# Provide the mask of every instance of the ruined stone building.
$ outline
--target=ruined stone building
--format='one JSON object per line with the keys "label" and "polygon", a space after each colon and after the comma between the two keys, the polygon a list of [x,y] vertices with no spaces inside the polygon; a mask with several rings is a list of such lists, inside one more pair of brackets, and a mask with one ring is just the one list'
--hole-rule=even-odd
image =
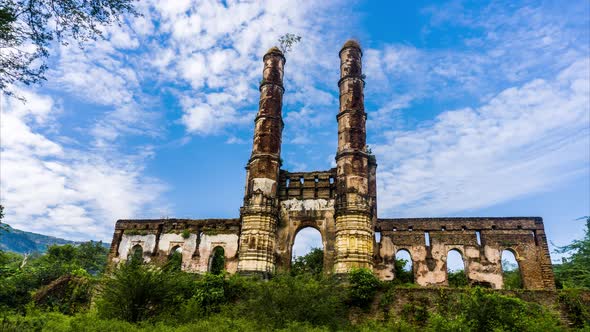
{"label": "ruined stone building", "polygon": [[305,172],[290,172],[281,168],[281,141],[284,124],[282,117],[283,80],[285,57],[279,49],[271,48],[263,57],[263,78],[260,84],[259,110],[255,120],[255,129],[251,156],[247,164],[245,192],[239,219],[202,219],[117,220],[109,258],[114,264],[127,260],[132,251],[140,254],[146,262],[164,263],[174,251],[181,252],[183,271],[204,272],[209,270],[214,253],[223,255],[228,273],[259,274],[266,276],[290,269],[293,245],[296,234],[304,227],[313,227],[321,233],[324,251],[324,272],[340,274],[359,267],[372,269],[383,280],[393,280],[395,256],[401,249],[410,253],[415,282],[421,286],[448,286],[446,259],[449,251],[456,250],[461,253],[469,283],[499,288],[503,287],[501,253],[505,250],[511,251],[517,259],[525,289],[554,289],[554,280],[543,222],[539,217],[475,218],[378,218],[376,180],[377,161],[366,148],[366,113],[364,107],[364,76],[362,72],[362,50],[356,41],[347,41],[340,51],[339,110],[335,116],[338,123],[338,143],[335,168],[323,171]]}

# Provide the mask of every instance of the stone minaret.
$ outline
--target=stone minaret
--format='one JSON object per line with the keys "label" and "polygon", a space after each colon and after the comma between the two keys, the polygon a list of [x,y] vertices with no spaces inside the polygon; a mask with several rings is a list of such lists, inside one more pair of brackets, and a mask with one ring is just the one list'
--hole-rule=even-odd
{"label": "stone minaret", "polygon": [[259,274],[266,276],[273,273],[275,268],[275,243],[278,214],[278,207],[277,188],[281,161],[280,154],[283,123],[282,116],[283,78],[285,59],[282,52],[278,48],[274,47],[267,51],[263,58],[264,65],[263,78],[260,84],[260,94],[259,111],[255,120],[255,128],[252,152],[247,168],[247,180],[244,200],[244,204],[241,210],[241,232],[239,250],[238,272],[245,274]]}
{"label": "stone minaret", "polygon": [[374,204],[369,184],[371,169],[369,162],[370,157],[366,150],[366,114],[364,108],[364,84],[361,59],[362,53],[360,46],[356,41],[349,40],[344,45],[340,53],[341,66],[341,77],[338,84],[340,92],[340,109],[337,116],[338,124],[338,147],[336,156],[337,170],[337,193],[335,209],[336,237],[336,250],[334,272],[338,274],[346,273],[355,267],[372,268],[373,264],[373,210]]}

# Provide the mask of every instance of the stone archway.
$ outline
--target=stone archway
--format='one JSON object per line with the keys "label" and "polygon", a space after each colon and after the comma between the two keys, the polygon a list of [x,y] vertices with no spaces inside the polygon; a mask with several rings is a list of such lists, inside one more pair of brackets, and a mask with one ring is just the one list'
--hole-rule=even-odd
{"label": "stone archway", "polygon": [[323,265],[323,273],[332,273],[334,258],[334,242],[335,235],[334,229],[329,222],[322,220],[307,219],[305,220],[293,220],[279,229],[277,241],[277,271],[290,271],[292,262],[293,252],[293,247],[297,236],[300,231],[304,229],[311,228],[319,232],[321,239],[321,244],[324,252]]}
{"label": "stone archway", "polygon": [[[291,249],[291,260],[290,264],[291,272],[295,268],[299,257],[302,257],[312,253],[312,250],[319,249],[322,251],[322,255],[318,257],[317,255],[308,256],[308,259],[312,258],[312,262],[309,261],[305,262],[299,261],[299,266],[298,270],[302,273],[302,268],[309,263],[316,266],[315,271],[322,270],[320,271],[325,271],[326,267],[324,264],[326,252],[324,249],[324,243],[321,232],[317,228],[310,226],[305,227],[301,227],[295,234],[292,240]],[[321,266],[318,267],[319,264],[321,259]],[[309,268],[309,265],[304,267]],[[313,271],[307,271],[314,273]]]}
{"label": "stone archway", "polygon": [[521,265],[519,261],[517,252],[511,248],[506,248],[501,251],[500,256],[500,264],[502,272],[502,284],[504,289],[520,289],[524,288],[523,277],[523,273]]}

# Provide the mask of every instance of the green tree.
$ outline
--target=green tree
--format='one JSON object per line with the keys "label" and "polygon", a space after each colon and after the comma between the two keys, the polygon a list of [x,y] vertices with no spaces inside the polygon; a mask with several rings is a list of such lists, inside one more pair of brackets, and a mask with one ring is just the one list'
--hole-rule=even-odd
{"label": "green tree", "polygon": [[374,274],[372,270],[365,268],[361,268],[357,269],[352,269],[349,273],[348,277],[349,281],[349,297],[352,304],[359,307],[367,308],[373,300],[376,293],[380,285],[380,281]]}
{"label": "green tree", "polygon": [[124,320],[130,322],[136,322],[154,318],[159,315],[179,308],[180,304],[190,298],[193,289],[192,276],[186,273],[176,273],[145,264],[136,262],[128,264],[121,264],[111,275],[105,276],[102,287],[100,297],[97,301],[98,315],[103,318]]}
{"label": "green tree", "polygon": [[503,279],[504,285],[504,289],[521,289],[523,288],[521,275],[520,270],[517,264],[512,263],[506,260],[502,260]]}
{"label": "green tree", "polygon": [[66,46],[71,39],[80,43],[102,37],[102,27],[108,25],[119,22],[123,14],[137,15],[133,5],[134,0],[3,0],[0,4],[0,90],[10,95],[10,85],[18,82],[29,85],[45,79],[44,74],[47,68],[45,61],[49,55],[50,45],[54,40]]}
{"label": "green tree", "polygon": [[459,270],[457,271],[449,271],[448,274],[448,278],[449,286],[452,287],[465,287],[469,285],[467,277],[464,270]]}
{"label": "green tree", "polygon": [[292,264],[291,269],[291,275],[300,275],[305,273],[317,276],[321,275],[323,268],[323,263],[324,253],[321,248],[313,248],[309,253],[303,256],[297,257]]}
{"label": "green tree", "polygon": [[[4,217],[4,208],[1,204],[0,207],[0,235],[4,232],[8,232],[9,230],[8,225],[2,222],[2,220]],[[0,251],[2,251],[1,248]]]}
{"label": "green tree", "polygon": [[223,248],[221,247],[217,247],[213,249],[210,265],[210,271],[211,273],[216,275],[221,274],[224,272],[225,268],[225,252]]}
{"label": "green tree", "polygon": [[556,253],[561,254],[569,254],[569,256],[562,258],[562,263],[554,266],[554,269],[556,280],[562,284],[563,288],[590,288],[590,216],[586,216],[578,219],[579,220],[585,220],[586,224],[584,237],[580,240],[574,240],[571,244],[561,247],[556,250]]}
{"label": "green tree", "polygon": [[412,269],[406,271],[405,267],[409,261],[402,258],[396,258],[394,262],[394,269],[395,275],[394,284],[410,284],[414,282],[414,277]]}

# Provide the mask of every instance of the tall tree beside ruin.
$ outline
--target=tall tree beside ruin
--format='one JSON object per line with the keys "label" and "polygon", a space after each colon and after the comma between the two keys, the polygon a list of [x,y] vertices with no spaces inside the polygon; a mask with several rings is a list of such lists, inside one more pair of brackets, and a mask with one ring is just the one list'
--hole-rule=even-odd
{"label": "tall tree beside ruin", "polygon": [[590,216],[586,216],[578,219],[579,220],[585,220],[586,224],[585,235],[583,239],[579,240],[575,240],[570,244],[563,247],[559,247],[555,252],[562,254],[569,254],[569,257],[563,258],[562,263],[554,266],[556,276],[557,280],[561,282],[564,288],[590,288]]}

